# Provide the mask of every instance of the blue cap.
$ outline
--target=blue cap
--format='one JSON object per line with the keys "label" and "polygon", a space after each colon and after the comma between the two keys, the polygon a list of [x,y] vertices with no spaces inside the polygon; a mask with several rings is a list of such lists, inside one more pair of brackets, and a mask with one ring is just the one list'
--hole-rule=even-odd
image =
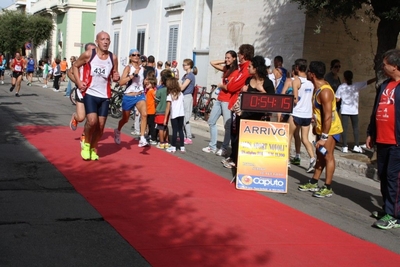
{"label": "blue cap", "polygon": [[136,48],[132,48],[131,50],[130,48],[129,55],[130,55],[134,53],[135,52],[139,53],[140,55],[140,53]]}

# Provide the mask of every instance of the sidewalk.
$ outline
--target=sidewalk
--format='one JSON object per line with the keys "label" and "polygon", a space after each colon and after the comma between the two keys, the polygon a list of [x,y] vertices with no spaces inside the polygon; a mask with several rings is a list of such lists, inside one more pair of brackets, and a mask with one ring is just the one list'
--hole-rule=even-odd
{"label": "sidewalk", "polygon": [[[366,150],[362,153],[354,153],[350,151],[347,153],[341,153],[341,146],[336,146],[335,152],[336,167],[349,173],[355,175],[362,177],[366,177],[377,181],[377,175],[376,162],[371,159],[373,152],[372,150]],[[206,121],[200,119],[194,120],[192,117],[190,122],[194,128],[204,131],[206,136],[209,135],[209,127]],[[304,146],[301,144],[301,166],[308,167],[309,157]],[[222,116],[217,122],[218,132],[218,141],[222,141],[224,132]],[[295,155],[294,142],[291,147],[291,155]]]}

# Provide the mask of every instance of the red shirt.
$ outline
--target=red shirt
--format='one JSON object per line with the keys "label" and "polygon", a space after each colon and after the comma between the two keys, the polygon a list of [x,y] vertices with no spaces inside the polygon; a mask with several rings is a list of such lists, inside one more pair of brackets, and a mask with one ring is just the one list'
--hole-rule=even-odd
{"label": "red shirt", "polygon": [[232,96],[229,102],[228,109],[231,109],[232,107],[235,103],[242,88],[245,84],[246,79],[251,76],[250,75],[247,69],[250,63],[250,61],[245,61],[244,63],[240,64],[239,65],[239,69],[233,73],[231,73],[236,75],[234,77],[232,74],[233,78],[227,85],[227,91],[231,93],[233,95]]}
{"label": "red shirt", "polygon": [[396,87],[400,82],[400,81],[390,81],[386,87],[379,100],[378,106],[376,114],[376,123],[377,135],[376,142],[384,144],[396,144],[395,129],[395,122],[396,118],[395,116],[394,95]]}
{"label": "red shirt", "polygon": [[13,60],[12,67],[14,72],[23,72],[25,63],[23,59],[20,59],[19,62],[16,58]]}

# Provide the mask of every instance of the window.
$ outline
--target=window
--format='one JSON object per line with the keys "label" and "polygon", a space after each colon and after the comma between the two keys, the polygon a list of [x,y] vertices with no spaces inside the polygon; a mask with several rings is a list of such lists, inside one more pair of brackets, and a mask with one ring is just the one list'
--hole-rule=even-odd
{"label": "window", "polygon": [[177,59],[177,53],[178,37],[178,33],[179,25],[173,25],[169,27],[169,31],[168,48],[168,61],[172,61]]}
{"label": "window", "polygon": [[139,51],[142,55],[144,54],[145,46],[145,29],[139,29],[137,32],[137,46],[136,46]]}
{"label": "window", "polygon": [[114,32],[114,37],[113,44],[114,42],[113,49],[113,53],[114,55],[118,55],[119,39],[119,33],[120,35],[119,31],[115,31],[117,32]]}

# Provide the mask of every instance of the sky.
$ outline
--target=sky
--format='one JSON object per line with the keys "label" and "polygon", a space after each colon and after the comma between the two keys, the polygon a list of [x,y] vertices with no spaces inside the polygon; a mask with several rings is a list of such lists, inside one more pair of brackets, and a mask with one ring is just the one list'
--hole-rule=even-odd
{"label": "sky", "polygon": [[14,0],[0,0],[0,8],[5,8],[13,4],[14,2]]}

